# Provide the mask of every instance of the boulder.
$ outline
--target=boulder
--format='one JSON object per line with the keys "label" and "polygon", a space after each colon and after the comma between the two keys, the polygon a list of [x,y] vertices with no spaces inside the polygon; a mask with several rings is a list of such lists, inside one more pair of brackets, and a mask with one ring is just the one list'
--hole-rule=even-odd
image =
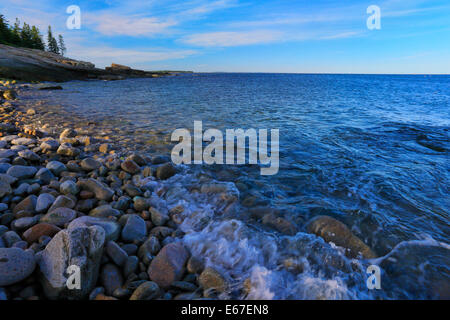
{"label": "boulder", "polygon": [[[40,270],[40,277],[46,297],[50,299],[82,299],[86,298],[95,286],[98,276],[105,238],[105,233],[101,227],[91,226],[93,227],[80,227],[72,229],[63,230],[56,234],[43,251],[37,253],[37,260]],[[69,266],[76,266],[80,269],[81,283],[80,289],[68,289],[66,285],[68,277],[67,271]]]}
{"label": "boulder", "polygon": [[369,259],[376,258],[376,254],[363,242],[351,232],[347,226],[341,222],[329,216],[317,216],[309,221],[306,227],[307,231],[323,238],[327,242],[332,242],[337,245],[346,249],[346,255],[351,258],[356,258],[360,255],[364,258]]}
{"label": "boulder", "polygon": [[32,250],[24,250],[17,248],[0,248],[0,287],[5,286],[11,285],[21,281],[31,275],[35,268],[35,258]]}
{"label": "boulder", "polygon": [[170,243],[162,248],[156,257],[152,261],[148,269],[148,274],[151,280],[158,284],[161,288],[168,289],[172,283],[181,279],[185,272],[185,265],[189,257],[189,251],[180,243]]}

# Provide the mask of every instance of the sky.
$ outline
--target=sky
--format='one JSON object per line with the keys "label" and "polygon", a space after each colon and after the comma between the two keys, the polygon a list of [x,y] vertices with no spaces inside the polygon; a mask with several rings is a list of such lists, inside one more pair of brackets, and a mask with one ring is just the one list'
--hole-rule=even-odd
{"label": "sky", "polygon": [[[17,16],[21,21],[38,26],[43,33],[50,24],[55,34],[63,34],[68,50],[67,57],[95,63],[97,67],[104,67],[112,63],[118,63],[145,70],[189,70],[199,72],[267,72],[300,73],[389,73],[450,74],[450,0],[444,0],[212,0],[149,0],[145,1],[131,0],[126,1],[110,0],[97,1],[89,0],[0,0],[0,11],[12,23]],[[70,15],[66,11],[70,5],[78,5],[81,11],[81,29],[67,29],[66,22]],[[366,10],[373,4],[380,8],[380,29],[368,29],[367,21],[373,13]]]}

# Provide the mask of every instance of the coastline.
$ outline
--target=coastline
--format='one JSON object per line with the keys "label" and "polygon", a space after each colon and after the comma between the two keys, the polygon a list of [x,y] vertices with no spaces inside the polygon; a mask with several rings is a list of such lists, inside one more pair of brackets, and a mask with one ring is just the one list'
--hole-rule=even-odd
{"label": "coastline", "polygon": [[[46,116],[55,108],[38,99],[24,100],[41,88],[50,88],[49,84],[9,84],[1,90],[14,90],[5,95],[11,98],[2,102],[0,165],[2,190],[0,218],[0,257],[8,256],[19,265],[14,276],[10,273],[15,267],[0,270],[0,296],[9,299],[89,299],[93,300],[202,299],[268,299],[281,298],[270,291],[266,281],[271,273],[280,286],[294,274],[307,284],[311,279],[305,269],[309,268],[308,261],[326,261],[326,268],[335,267],[361,286],[365,286],[365,267],[377,254],[352,233],[347,225],[329,216],[317,216],[301,225],[293,222],[272,207],[252,207],[246,210],[239,206],[240,194],[235,183],[216,182],[201,175],[190,175],[183,166],[173,166],[165,154],[138,153],[120,147],[107,132],[100,132],[93,122],[88,129],[78,122],[55,122]],[[321,291],[336,286],[334,282],[314,278],[322,288],[311,296],[315,299],[331,298],[342,299],[362,298],[371,299],[378,296],[363,293],[351,296],[345,287],[324,297]],[[81,290],[67,290],[68,269],[73,261],[81,262]],[[378,257],[380,264],[384,263],[384,257]],[[252,224],[246,226],[248,215]]]}
{"label": "coastline", "polygon": [[[19,267],[17,275],[5,269],[6,274],[0,274],[0,287],[7,286],[0,294],[11,299],[89,299],[93,300],[136,299],[189,299],[216,298],[228,291],[233,280],[210,266],[206,266],[204,257],[192,254],[183,242],[184,233],[179,227],[185,218],[183,205],[165,206],[156,199],[171,191],[162,183],[181,170],[172,165],[169,158],[163,155],[150,156],[126,152],[114,148],[107,137],[87,135],[72,128],[60,128],[60,132],[46,126],[36,129],[35,117],[47,107],[42,101],[33,102],[36,108],[23,107],[20,100],[22,92],[54,88],[45,84],[19,84],[4,81],[8,99],[2,105],[1,149],[2,205],[0,237],[0,255],[13,255]],[[239,193],[224,185],[205,183],[199,185],[200,193],[217,194],[224,212],[235,210]],[[79,259],[72,251],[80,246],[88,253],[81,258],[86,261],[81,267],[82,290],[66,290],[67,270],[71,261]],[[283,234],[294,235],[295,226],[273,212],[262,209],[256,212],[263,224]],[[250,279],[246,279],[236,297],[249,295],[251,289]],[[342,228],[340,232],[351,233],[344,225],[330,220],[330,228]],[[313,223],[309,225],[310,233],[321,233],[322,229]],[[369,258],[375,255],[362,243],[358,243],[362,253],[366,250]],[[203,219],[193,217],[194,224]],[[84,234],[80,238],[73,230]]]}

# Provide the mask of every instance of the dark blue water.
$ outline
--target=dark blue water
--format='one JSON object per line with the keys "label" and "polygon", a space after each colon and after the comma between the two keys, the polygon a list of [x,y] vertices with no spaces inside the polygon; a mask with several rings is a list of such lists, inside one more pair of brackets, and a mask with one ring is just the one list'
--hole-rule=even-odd
{"label": "dark blue water", "polygon": [[[327,276],[325,261],[311,269],[308,279],[298,274],[299,284],[312,291],[309,278],[315,278],[314,287],[321,292],[313,297],[298,289],[278,290],[271,287],[292,279],[289,273],[275,274],[277,262],[253,262],[265,267],[259,274],[272,279],[266,290],[275,293],[253,297],[288,298],[424,298],[450,297],[450,257],[447,245],[450,241],[450,76],[445,76],[230,74],[196,74],[165,78],[129,80],[114,82],[74,82],[65,84],[62,92],[42,93],[41,97],[65,107],[65,112],[96,121],[99,129],[108,128],[121,137],[118,142],[135,149],[152,152],[169,152],[172,145],[169,141],[171,132],[177,128],[193,129],[193,120],[202,120],[204,129],[280,129],[280,170],[276,176],[260,177],[258,166],[215,166],[202,168],[217,180],[234,182],[240,192],[241,212],[260,206],[275,208],[295,224],[302,237],[310,237],[304,234],[304,222],[317,215],[331,215],[344,223],[381,257],[389,255],[382,263],[388,284],[382,292],[374,293],[340,273]],[[296,244],[305,241],[310,246],[316,239],[295,239]],[[250,266],[240,266],[242,272],[252,273]],[[340,290],[343,285],[345,294],[336,294]],[[237,214],[236,219],[249,223]]]}

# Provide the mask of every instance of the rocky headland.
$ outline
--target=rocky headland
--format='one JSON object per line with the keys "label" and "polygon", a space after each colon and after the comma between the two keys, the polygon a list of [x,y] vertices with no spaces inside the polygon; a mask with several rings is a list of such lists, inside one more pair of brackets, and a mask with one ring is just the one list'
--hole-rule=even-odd
{"label": "rocky headland", "polygon": [[116,64],[113,63],[111,66],[104,69],[96,68],[93,63],[75,60],[53,53],[35,49],[21,48],[4,45],[0,44],[0,77],[25,81],[45,81],[60,82],[74,80],[87,80],[91,79],[110,80],[119,80],[127,78],[139,78],[156,77],[170,75],[178,73],[170,71],[145,71],[133,69],[129,67]]}

